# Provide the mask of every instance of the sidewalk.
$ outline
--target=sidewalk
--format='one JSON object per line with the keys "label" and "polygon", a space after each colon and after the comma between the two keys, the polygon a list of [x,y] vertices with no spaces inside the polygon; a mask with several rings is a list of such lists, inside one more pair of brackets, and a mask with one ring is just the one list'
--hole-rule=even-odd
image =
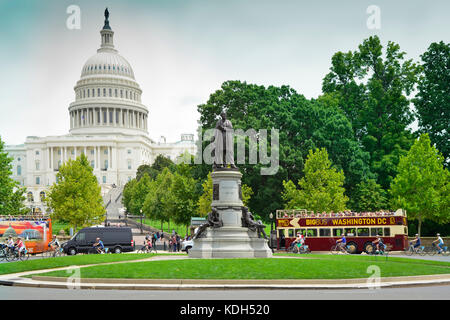
{"label": "sidewalk", "polygon": [[[194,279],[80,279],[71,277],[67,278],[37,276],[34,274],[59,270],[68,270],[74,267],[63,267],[54,269],[38,270],[0,276],[0,285],[12,286],[69,289],[126,290],[206,290],[249,289],[358,289],[376,288],[420,286],[427,285],[450,285],[450,274],[444,275],[435,275],[400,277],[392,277],[377,279],[364,278],[360,279],[318,279],[296,280],[216,280]],[[140,260],[111,263],[129,263],[147,261],[188,259],[187,255],[179,256],[157,256]],[[93,265],[78,266],[78,268],[88,267]],[[31,279],[22,277],[32,275]],[[304,259],[302,257],[295,258]]]}

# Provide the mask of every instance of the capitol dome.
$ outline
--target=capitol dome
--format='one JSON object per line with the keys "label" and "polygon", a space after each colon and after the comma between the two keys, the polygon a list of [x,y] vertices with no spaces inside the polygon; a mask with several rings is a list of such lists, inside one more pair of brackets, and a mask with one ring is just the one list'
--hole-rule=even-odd
{"label": "capitol dome", "polygon": [[107,134],[111,133],[132,134],[147,134],[148,110],[141,102],[142,91],[135,79],[133,70],[129,62],[115,50],[113,39],[114,33],[109,25],[108,16],[105,11],[105,23],[103,28],[100,32],[101,38],[101,44],[96,53],[88,59],[82,68],[80,79],[74,88],[75,92],[75,101],[71,103],[69,108],[70,118],[70,134]]}
{"label": "capitol dome", "polygon": [[81,75],[82,78],[87,76],[96,75],[118,75],[130,78],[134,80],[134,74],[132,68],[130,64],[126,59],[116,52],[108,51],[101,51],[89,58],[83,67]]}

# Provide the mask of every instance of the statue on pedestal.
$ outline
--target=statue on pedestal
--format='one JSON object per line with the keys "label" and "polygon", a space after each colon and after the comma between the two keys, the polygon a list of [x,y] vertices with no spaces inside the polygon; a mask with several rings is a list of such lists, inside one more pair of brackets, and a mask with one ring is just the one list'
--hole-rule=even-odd
{"label": "statue on pedestal", "polygon": [[224,167],[225,169],[229,163],[232,168],[236,168],[234,161],[234,148],[233,129],[231,121],[227,119],[227,115],[224,109],[220,114],[221,118],[217,121],[216,125],[214,137],[214,161],[213,168],[215,169]]}
{"label": "statue on pedestal", "polygon": [[198,229],[193,238],[194,239],[200,238],[204,232],[208,227],[217,228],[222,227],[223,225],[223,221],[219,218],[219,213],[216,208],[212,208],[212,212],[208,213],[207,222],[201,225]]}
{"label": "statue on pedestal", "polygon": [[250,212],[246,206],[242,207],[242,226],[257,232],[258,238],[262,237],[260,236],[262,235],[264,239],[267,239],[267,236],[264,230],[265,229],[265,225],[263,224],[261,220],[255,221],[254,218],[253,214]]}

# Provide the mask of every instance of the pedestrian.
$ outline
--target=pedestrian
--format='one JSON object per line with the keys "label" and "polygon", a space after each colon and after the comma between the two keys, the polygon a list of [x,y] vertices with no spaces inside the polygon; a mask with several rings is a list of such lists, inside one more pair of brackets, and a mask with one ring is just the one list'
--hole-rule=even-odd
{"label": "pedestrian", "polygon": [[181,240],[180,236],[176,233],[176,236],[177,250],[179,253],[181,245]]}

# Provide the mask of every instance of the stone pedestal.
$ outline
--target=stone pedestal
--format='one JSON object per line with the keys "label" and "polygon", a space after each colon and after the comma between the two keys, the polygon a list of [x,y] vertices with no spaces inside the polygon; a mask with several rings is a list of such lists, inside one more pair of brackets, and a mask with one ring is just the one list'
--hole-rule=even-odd
{"label": "stone pedestal", "polygon": [[259,238],[256,232],[242,226],[241,218],[242,216],[242,205],[241,180],[242,174],[236,169],[220,169],[215,171],[211,174],[213,182],[213,197],[212,206],[218,210],[220,218],[223,222],[223,227],[217,228],[208,227],[202,238],[194,239],[193,246],[189,251],[189,257],[196,258],[240,258],[271,257],[272,253],[268,245],[268,240],[263,238]]}

